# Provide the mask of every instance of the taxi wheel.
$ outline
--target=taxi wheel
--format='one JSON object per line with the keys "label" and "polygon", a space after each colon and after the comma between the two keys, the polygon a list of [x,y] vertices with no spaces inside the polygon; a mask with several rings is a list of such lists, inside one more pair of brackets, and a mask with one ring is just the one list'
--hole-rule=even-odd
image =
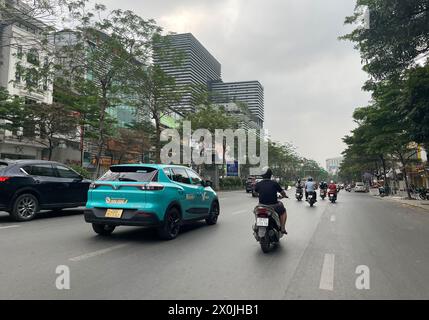
{"label": "taxi wheel", "polygon": [[219,209],[219,205],[217,202],[213,202],[212,206],[211,207],[210,214],[208,218],[206,218],[206,223],[209,225],[214,225],[217,223],[220,210]]}
{"label": "taxi wheel", "polygon": [[93,222],[92,226],[93,230],[98,234],[104,236],[108,236],[112,234],[115,229],[115,226],[112,226],[100,224],[94,224]]}
{"label": "taxi wheel", "polygon": [[158,233],[161,239],[166,240],[171,240],[175,239],[178,235],[180,231],[181,220],[181,216],[179,210],[173,207],[169,210],[165,216],[164,221],[162,225],[158,230]]}

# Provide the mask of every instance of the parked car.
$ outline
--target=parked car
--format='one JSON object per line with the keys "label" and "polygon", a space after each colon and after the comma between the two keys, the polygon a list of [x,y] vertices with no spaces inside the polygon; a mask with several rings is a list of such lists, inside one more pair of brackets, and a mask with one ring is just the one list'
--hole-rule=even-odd
{"label": "parked car", "polygon": [[357,182],[355,185],[354,191],[357,192],[367,192],[369,191],[367,186],[362,182]]}
{"label": "parked car", "polygon": [[246,181],[246,193],[248,193],[252,192],[254,184],[255,184],[256,179],[261,179],[261,177],[259,176],[249,176]]}
{"label": "parked car", "polygon": [[248,177],[246,180],[245,187],[246,193],[250,193],[252,190],[252,184],[254,180],[254,177]]}
{"label": "parked car", "polygon": [[262,178],[257,178],[257,180],[256,178],[252,184],[252,197],[257,197],[260,195],[255,191],[255,187],[257,183],[263,180]]}
{"label": "parked car", "polygon": [[98,234],[106,236],[111,234],[117,226],[140,226],[157,228],[160,237],[167,240],[176,238],[183,224],[194,221],[205,220],[208,225],[216,225],[220,211],[219,201],[216,193],[211,187],[211,182],[202,179],[197,173],[190,169],[182,166],[147,164],[139,164],[137,165],[122,165],[112,166],[108,172],[90,186],[85,213],[86,222],[91,223],[94,231]]}
{"label": "parked car", "polygon": [[0,211],[5,211],[9,212],[12,218],[17,221],[28,221],[34,219],[37,214],[40,210],[60,210],[66,208],[70,208],[84,206],[87,200],[87,194],[91,181],[87,180],[70,168],[63,164],[55,162],[38,160],[17,160],[15,161],[0,161]]}

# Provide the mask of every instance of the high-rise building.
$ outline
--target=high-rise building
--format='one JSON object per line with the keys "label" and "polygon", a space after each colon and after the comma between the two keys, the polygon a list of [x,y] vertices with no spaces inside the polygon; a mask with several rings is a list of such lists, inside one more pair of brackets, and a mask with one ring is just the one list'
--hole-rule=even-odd
{"label": "high-rise building", "polygon": [[195,107],[199,104],[198,95],[206,91],[211,91],[212,104],[220,105],[242,103],[246,105],[250,113],[249,122],[246,127],[254,127],[255,122],[258,129],[263,128],[264,118],[264,90],[262,85],[257,81],[223,82],[221,78],[221,65],[197,39],[190,33],[171,35],[167,36],[166,43],[160,46],[161,50],[156,50],[154,57],[154,63],[161,67],[163,71],[174,78],[177,86],[183,90],[182,99],[178,106],[171,106],[175,110],[184,113],[195,110]]}
{"label": "high-rise building", "polygon": [[326,168],[329,173],[329,174],[334,175],[338,174],[338,172],[342,163],[344,160],[344,158],[342,157],[338,157],[336,158],[327,159],[326,162]]}
{"label": "high-rise building", "polygon": [[212,94],[212,100],[216,103],[240,102],[246,105],[250,113],[254,118],[259,128],[263,128],[264,118],[264,90],[259,81],[226,82],[218,81],[214,81],[210,83],[210,90]]}
{"label": "high-rise building", "polygon": [[165,50],[156,50],[154,57],[154,63],[160,66],[166,74],[175,78],[176,85],[184,89],[181,101],[178,106],[171,106],[181,112],[185,112],[194,111],[197,104],[198,106],[198,95],[208,88],[208,84],[212,81],[221,79],[221,65],[197,39],[190,33],[184,34],[176,34],[167,36],[166,44],[161,46],[161,48],[169,48]]}

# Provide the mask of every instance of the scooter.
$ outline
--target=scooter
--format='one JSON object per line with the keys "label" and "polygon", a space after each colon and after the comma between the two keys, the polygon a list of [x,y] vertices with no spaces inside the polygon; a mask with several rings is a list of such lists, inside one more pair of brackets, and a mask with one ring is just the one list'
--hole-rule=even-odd
{"label": "scooter", "polygon": [[326,190],[325,189],[321,189],[320,192],[320,197],[323,199],[321,200],[325,200],[326,196]]}
{"label": "scooter", "polygon": [[308,196],[307,200],[309,203],[311,208],[312,207],[313,207],[316,202],[317,198],[317,195],[315,191],[311,191],[313,192],[308,192]]}
{"label": "scooter", "polygon": [[329,191],[329,200],[332,201],[330,202],[334,204],[337,200],[337,193],[333,192],[334,191]]}
{"label": "scooter", "polygon": [[295,195],[297,200],[300,201],[302,201],[303,197],[303,189],[301,188],[297,188],[296,193]]}
{"label": "scooter", "polygon": [[284,235],[281,231],[280,217],[279,216],[272,207],[259,204],[254,210],[255,219],[255,223],[253,226],[253,233],[255,238],[260,244],[261,248],[264,253],[268,253],[271,249],[273,245],[277,245],[281,239]]}

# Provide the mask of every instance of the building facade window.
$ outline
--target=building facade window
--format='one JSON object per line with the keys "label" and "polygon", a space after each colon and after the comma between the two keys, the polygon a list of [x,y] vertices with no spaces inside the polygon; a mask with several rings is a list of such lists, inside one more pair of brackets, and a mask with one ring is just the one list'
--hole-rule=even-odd
{"label": "building facade window", "polygon": [[32,48],[32,50],[31,48],[27,54],[27,62],[33,65],[34,65],[38,66],[40,62],[39,61],[39,54],[37,50],[38,49]]}
{"label": "building facade window", "polygon": [[17,57],[20,61],[22,59],[23,55],[23,46],[21,45],[20,44],[17,48]]}

